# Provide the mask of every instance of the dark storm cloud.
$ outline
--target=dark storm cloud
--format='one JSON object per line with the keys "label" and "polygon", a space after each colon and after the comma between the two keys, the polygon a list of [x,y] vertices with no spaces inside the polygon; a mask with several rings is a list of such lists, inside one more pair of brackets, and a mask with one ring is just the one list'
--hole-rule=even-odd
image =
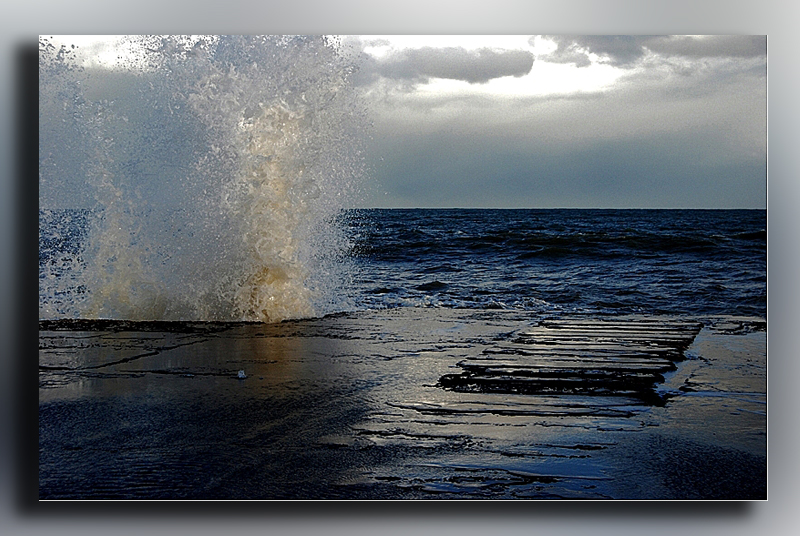
{"label": "dark storm cloud", "polygon": [[557,43],[557,49],[545,58],[548,61],[558,63],[573,63],[580,68],[592,64],[588,54],[592,53],[608,57],[611,64],[617,66],[625,66],[634,62],[645,54],[639,37],[633,36],[554,36],[553,40]]}
{"label": "dark storm cloud", "polygon": [[590,54],[595,54],[603,58],[605,62],[617,67],[631,67],[649,51],[668,57],[681,57],[694,59],[703,58],[748,58],[766,56],[766,36],[705,36],[701,38],[689,36],[574,36],[563,35],[550,37],[557,43],[557,49],[542,59],[556,63],[572,63],[579,67],[591,65]]}
{"label": "dark storm cloud", "polygon": [[520,77],[529,73],[535,60],[530,52],[519,50],[499,51],[485,48],[472,51],[457,47],[439,48],[426,47],[399,51],[380,59],[370,58],[362,69],[361,75],[364,81],[373,81],[377,76],[415,84],[428,82],[432,77],[465,81],[471,84],[485,83],[493,79],[508,76]]}
{"label": "dark storm cloud", "polygon": [[725,35],[721,36],[710,36],[700,39],[687,36],[658,36],[646,40],[643,45],[654,52],[672,56],[681,56],[689,58],[714,57],[731,57],[746,58],[766,56],[767,46],[766,36],[748,36]]}

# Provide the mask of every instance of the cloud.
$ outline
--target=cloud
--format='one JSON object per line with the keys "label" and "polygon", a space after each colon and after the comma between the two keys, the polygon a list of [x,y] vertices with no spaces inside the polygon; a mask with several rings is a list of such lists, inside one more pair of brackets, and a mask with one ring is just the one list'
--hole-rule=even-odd
{"label": "cloud", "polygon": [[660,54],[672,56],[681,56],[689,58],[714,57],[748,58],[766,56],[767,48],[766,36],[749,36],[724,35],[699,37],[685,36],[658,36],[646,40],[643,45],[652,51]]}
{"label": "cloud", "polygon": [[681,57],[689,59],[710,58],[743,58],[766,57],[766,36],[756,36],[727,35],[719,36],[579,36],[561,35],[548,37],[557,44],[556,50],[541,58],[545,61],[556,63],[571,63],[579,67],[585,67],[592,64],[592,55],[598,56],[601,62],[617,67],[628,68],[635,66],[639,60],[650,52],[665,57]]}
{"label": "cloud", "polygon": [[552,36],[557,45],[557,49],[545,58],[548,61],[556,63],[573,63],[580,68],[591,64],[590,54],[607,57],[609,63],[615,66],[625,66],[633,63],[645,54],[640,41],[641,37],[631,36]]}
{"label": "cloud", "polygon": [[432,78],[440,78],[465,81],[471,84],[482,84],[496,78],[511,76],[519,77],[528,74],[532,67],[534,59],[530,52],[521,50],[508,50],[500,51],[487,48],[472,50],[456,47],[439,48],[425,47],[424,48],[406,49],[392,53],[382,58],[370,58],[362,69],[361,75],[365,81],[372,81],[378,76],[398,81],[416,84],[428,82]]}
{"label": "cloud", "polygon": [[[377,194],[366,205],[385,206],[496,206],[763,207],[766,202],[766,42],[764,36],[629,36],[558,36],[549,56],[540,55],[516,71],[532,73],[518,83],[529,92],[493,94],[494,83],[479,85],[492,75],[510,76],[513,55],[499,55],[503,61],[488,61],[486,56],[460,48],[399,50],[373,44],[377,55],[365,54],[371,84],[366,92],[372,107],[374,126],[369,156]],[[599,91],[535,91],[538,83],[553,75],[589,80],[614,71],[613,81]],[[465,91],[418,91],[421,83],[436,76],[468,81],[474,85]],[[589,69],[577,69],[565,64],[594,65]],[[531,50],[540,50],[542,43],[536,39]]]}

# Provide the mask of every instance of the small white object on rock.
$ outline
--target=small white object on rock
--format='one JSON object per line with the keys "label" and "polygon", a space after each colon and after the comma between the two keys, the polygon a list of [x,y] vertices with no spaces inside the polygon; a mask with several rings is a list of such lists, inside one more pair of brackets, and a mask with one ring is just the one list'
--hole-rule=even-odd
{"label": "small white object on rock", "polygon": [[244,370],[239,370],[238,373],[238,378],[240,379],[244,379],[247,377]]}

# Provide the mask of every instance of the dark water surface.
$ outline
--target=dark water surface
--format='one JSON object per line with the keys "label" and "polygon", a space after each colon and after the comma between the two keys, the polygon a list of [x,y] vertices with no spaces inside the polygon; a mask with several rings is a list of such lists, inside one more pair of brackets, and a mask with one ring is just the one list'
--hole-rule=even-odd
{"label": "dark water surface", "polygon": [[577,311],[607,313],[738,314],[766,316],[766,210],[435,210],[411,209],[407,210],[369,210],[354,212],[348,220],[355,238],[354,251],[361,271],[359,280],[360,303],[370,306],[393,305],[432,305],[450,307],[515,308],[537,311]]}
{"label": "dark water surface", "polygon": [[[352,245],[343,260],[349,264],[344,281],[336,282],[335,298],[317,307],[320,313],[403,306],[516,309],[550,313],[577,312],[608,314],[736,314],[766,318],[766,210],[594,210],[372,209],[349,211],[339,218]],[[79,281],[68,283],[80,270],[89,211],[45,211],[40,214],[40,311],[64,310],[70,318],[70,301],[87,291]],[[52,285],[53,276],[64,280],[62,285]]]}

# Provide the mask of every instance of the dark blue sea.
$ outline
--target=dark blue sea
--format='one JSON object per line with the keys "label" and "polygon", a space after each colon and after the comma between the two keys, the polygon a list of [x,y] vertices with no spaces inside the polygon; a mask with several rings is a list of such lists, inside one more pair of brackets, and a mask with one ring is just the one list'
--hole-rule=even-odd
{"label": "dark blue sea", "polygon": [[[336,283],[342,310],[400,307],[427,307],[529,310],[544,313],[565,313],[715,315],[745,315],[766,318],[767,226],[765,210],[615,210],[547,209],[493,210],[479,209],[363,209],[344,212],[333,225],[342,226],[349,245],[341,258],[346,277]],[[40,214],[39,255],[40,279],[70,277],[87,239],[89,211],[44,211]],[[40,293],[40,317],[43,300],[67,302],[85,290],[79,285],[61,285],[59,293]],[[322,311],[336,313],[336,304]]]}
{"label": "dark blue sea", "polygon": [[389,306],[426,306],[491,308],[598,313],[734,314],[766,317],[766,210],[437,210],[415,209],[411,210],[367,210],[355,212],[348,220],[356,244],[352,252],[359,268],[358,289],[360,303],[366,307]]}

